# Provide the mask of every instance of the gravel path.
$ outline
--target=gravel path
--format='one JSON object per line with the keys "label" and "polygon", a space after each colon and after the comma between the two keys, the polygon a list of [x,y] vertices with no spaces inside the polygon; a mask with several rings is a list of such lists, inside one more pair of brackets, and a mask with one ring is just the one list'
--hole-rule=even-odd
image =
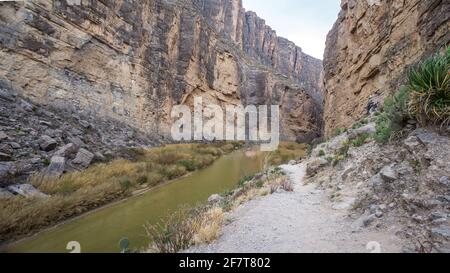
{"label": "gravel path", "polygon": [[366,229],[356,232],[352,231],[352,222],[345,216],[346,212],[332,209],[331,204],[323,191],[316,189],[314,185],[303,185],[303,180],[305,173],[305,166],[303,164],[294,166],[286,165],[282,167],[295,184],[295,192],[288,192],[277,193],[248,202],[232,213],[231,217],[233,221],[223,228],[222,235],[214,244],[197,247],[188,252],[227,253],[302,253],[306,252],[321,253],[329,253],[368,252],[367,247],[368,243],[374,241],[380,243],[382,252],[401,252],[401,244],[393,234],[387,231],[383,232]]}

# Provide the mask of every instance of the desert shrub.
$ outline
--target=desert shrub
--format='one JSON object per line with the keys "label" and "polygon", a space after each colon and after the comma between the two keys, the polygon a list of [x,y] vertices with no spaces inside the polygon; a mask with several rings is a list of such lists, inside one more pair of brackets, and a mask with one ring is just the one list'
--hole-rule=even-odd
{"label": "desert shrub", "polygon": [[184,166],[176,165],[170,165],[168,166],[163,166],[160,171],[161,174],[165,177],[170,180],[173,179],[180,177],[186,174],[187,172],[186,168]]}
{"label": "desert shrub", "polygon": [[361,135],[357,137],[357,138],[352,141],[352,146],[355,147],[361,147],[369,137],[369,134],[361,134]]}
{"label": "desert shrub", "polygon": [[398,132],[404,127],[406,123],[409,118],[408,111],[408,94],[409,92],[407,87],[403,86],[391,97],[386,98],[383,105],[383,111],[376,119],[376,132],[374,137],[377,142],[381,143],[385,143],[389,141],[394,132]]}
{"label": "desert shrub", "polygon": [[161,253],[176,253],[191,246],[195,234],[194,223],[196,221],[194,213],[186,209],[182,209],[170,214],[159,222],[153,225],[149,224],[145,225],[145,231],[151,243],[151,250]]}
{"label": "desert shrub", "polygon": [[339,136],[340,135],[346,132],[346,129],[344,128],[337,128],[335,129],[334,129],[333,133],[333,137]]}
{"label": "desert shrub", "polygon": [[339,149],[339,155],[345,158],[346,157],[348,156],[348,152],[350,147],[350,144],[348,140],[344,140],[343,142],[342,140],[341,147]]}
{"label": "desert shrub", "polygon": [[191,159],[185,159],[177,161],[177,164],[181,165],[185,167],[187,171],[191,172],[196,170],[196,166],[195,162]]}
{"label": "desert shrub", "polygon": [[139,185],[142,185],[147,183],[148,181],[148,177],[145,175],[141,175],[143,176],[138,177],[137,182]]}
{"label": "desert shrub", "polygon": [[422,125],[434,124],[450,125],[450,119],[450,47],[447,47],[444,54],[436,54],[418,64],[418,65],[409,70],[407,76],[408,82],[407,86],[409,90],[409,105],[408,109],[410,114]]}
{"label": "desert shrub", "polygon": [[121,180],[120,183],[121,186],[123,190],[127,191],[128,190],[132,187],[132,182],[131,184],[130,180],[125,178],[126,179]]}
{"label": "desert shrub", "polygon": [[290,179],[284,178],[283,178],[281,182],[281,187],[284,191],[289,192],[295,191],[294,190],[294,186]]}
{"label": "desert shrub", "polygon": [[357,129],[363,127],[368,124],[368,120],[367,119],[363,119],[359,121],[352,126],[352,129]]}
{"label": "desert shrub", "polygon": [[258,180],[255,182],[255,186],[258,188],[262,188],[264,186],[265,182],[262,180]]}
{"label": "desert shrub", "polygon": [[326,155],[324,150],[320,150],[318,155],[320,156],[318,157],[322,157]]}
{"label": "desert shrub", "polygon": [[254,177],[254,175],[248,175],[246,176],[239,181],[238,186],[239,187],[241,188],[244,187],[247,182],[251,181]]}
{"label": "desert shrub", "polygon": [[155,224],[147,224],[144,226],[147,235],[151,243],[150,248],[151,251],[161,253],[175,253],[188,248],[194,244],[198,244],[209,243],[219,236],[222,223],[224,218],[222,208],[211,208],[204,206],[192,209],[190,208],[184,208],[180,209],[175,212],[168,215],[159,222]]}
{"label": "desert shrub", "polygon": [[155,186],[159,184],[164,181],[164,176],[159,173],[153,172],[155,173],[149,173],[147,176],[147,183],[151,186]]}

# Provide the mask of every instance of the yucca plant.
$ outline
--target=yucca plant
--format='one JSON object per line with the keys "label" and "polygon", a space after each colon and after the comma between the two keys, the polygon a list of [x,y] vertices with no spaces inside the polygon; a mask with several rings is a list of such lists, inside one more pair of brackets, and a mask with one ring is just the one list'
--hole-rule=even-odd
{"label": "yucca plant", "polygon": [[427,59],[408,71],[408,79],[409,97],[408,110],[411,115],[416,118],[421,125],[434,124],[440,124],[446,126],[450,124],[450,47],[448,47],[443,54],[437,54]]}

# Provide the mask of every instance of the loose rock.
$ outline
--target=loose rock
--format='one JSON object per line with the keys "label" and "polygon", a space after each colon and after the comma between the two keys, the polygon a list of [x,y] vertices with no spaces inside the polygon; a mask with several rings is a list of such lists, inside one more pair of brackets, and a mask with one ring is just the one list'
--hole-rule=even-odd
{"label": "loose rock", "polygon": [[19,184],[21,185],[17,185],[9,186],[8,189],[10,191],[28,198],[34,197],[37,198],[45,198],[49,196],[39,191],[33,186],[29,184]]}
{"label": "loose rock", "polygon": [[53,156],[51,159],[50,164],[47,168],[46,173],[48,176],[59,177],[64,173],[65,167],[65,158],[61,156]]}
{"label": "loose rock", "polygon": [[89,166],[94,158],[94,154],[85,149],[81,148],[78,152],[75,159],[74,158],[73,163],[81,166],[85,168]]}
{"label": "loose rock", "polygon": [[380,173],[381,177],[386,182],[392,182],[398,179],[398,175],[396,171],[391,167],[393,166],[385,166],[381,171]]}
{"label": "loose rock", "polygon": [[48,152],[54,150],[57,146],[57,142],[53,139],[50,137],[46,135],[43,135],[40,139],[40,148],[44,151]]}

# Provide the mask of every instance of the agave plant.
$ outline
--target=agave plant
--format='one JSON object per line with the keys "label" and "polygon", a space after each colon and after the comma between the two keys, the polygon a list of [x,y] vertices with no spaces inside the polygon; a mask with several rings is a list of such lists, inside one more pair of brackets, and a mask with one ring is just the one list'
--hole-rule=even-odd
{"label": "agave plant", "polygon": [[409,101],[408,108],[409,113],[417,119],[422,125],[433,124],[450,125],[450,47],[448,47],[443,54],[437,54],[425,60],[408,72]]}

